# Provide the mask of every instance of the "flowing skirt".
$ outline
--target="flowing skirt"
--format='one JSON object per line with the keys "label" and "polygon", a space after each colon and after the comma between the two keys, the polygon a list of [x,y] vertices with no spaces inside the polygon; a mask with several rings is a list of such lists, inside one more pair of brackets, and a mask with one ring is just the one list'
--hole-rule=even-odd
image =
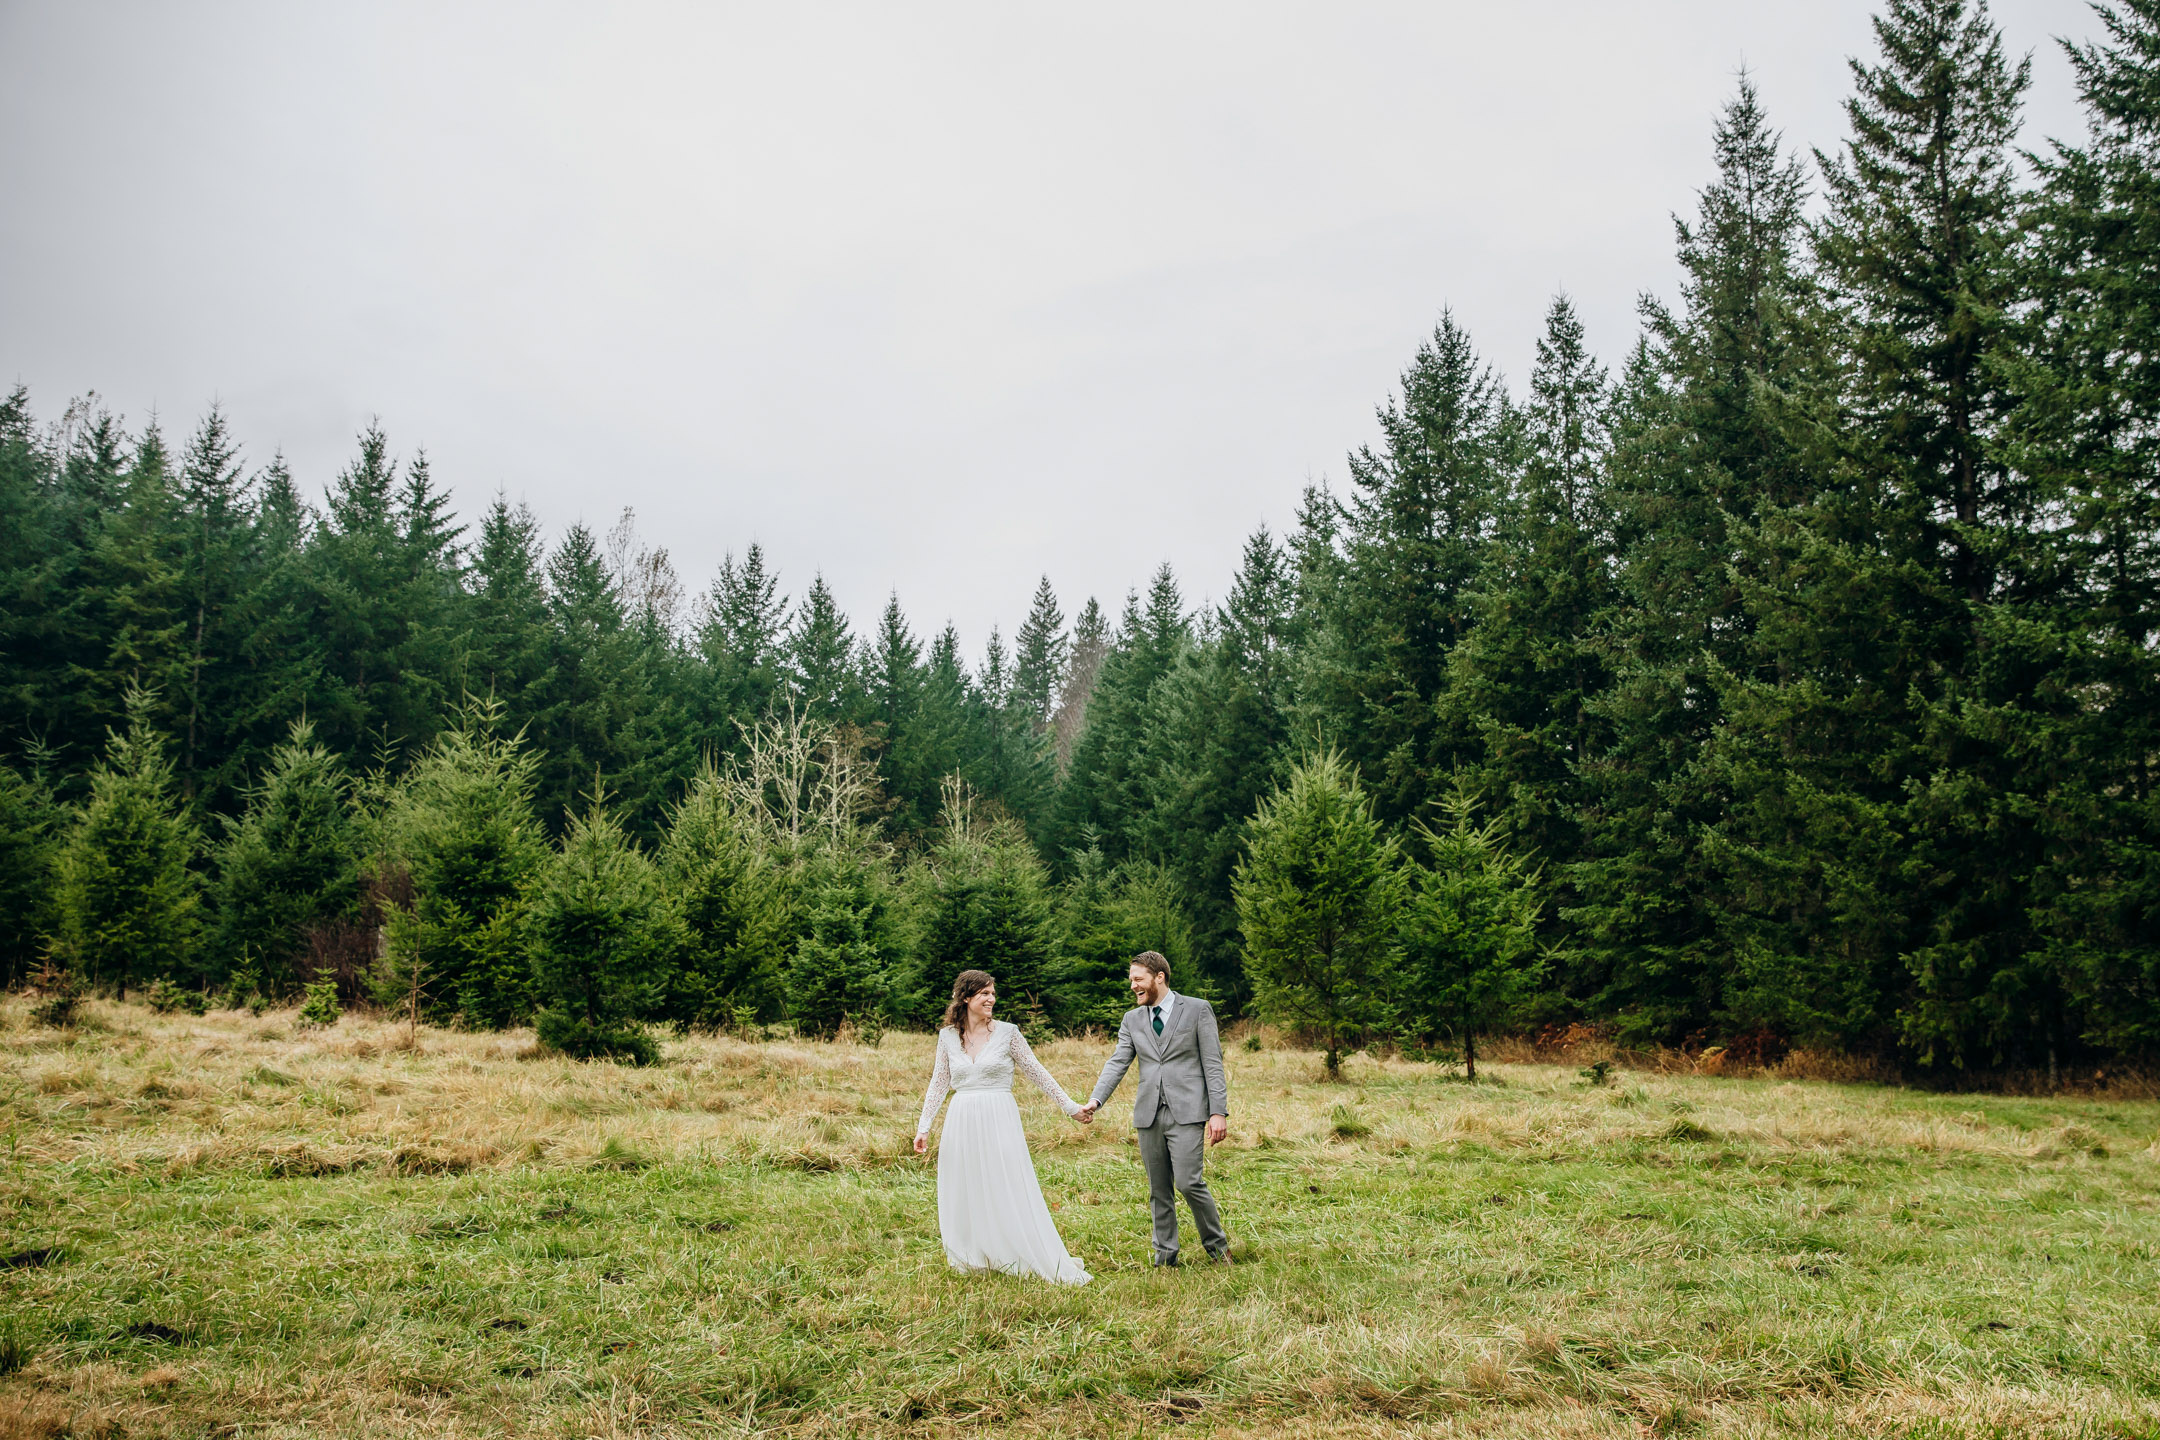
{"label": "flowing skirt", "polygon": [[1045,1203],[1026,1142],[1017,1104],[1009,1089],[957,1090],[952,1096],[943,1125],[938,1158],[938,1207],[941,1237],[950,1264],[957,1269],[1032,1274],[1059,1284],[1086,1284],[1091,1278],[1077,1259],[1068,1254]]}

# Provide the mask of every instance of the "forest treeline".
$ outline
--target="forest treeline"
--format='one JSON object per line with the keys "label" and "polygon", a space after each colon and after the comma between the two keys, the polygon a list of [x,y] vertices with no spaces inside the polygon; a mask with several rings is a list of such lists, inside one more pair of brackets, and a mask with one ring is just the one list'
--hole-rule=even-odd
{"label": "forest treeline", "polygon": [[[792,596],[751,545],[696,598],[630,524],[555,537],[504,498],[467,526],[428,469],[373,428],[316,505],[280,460],[251,472],[215,409],[176,447],[83,401],[41,426],[21,388],[0,407],[0,889],[0,964],[18,980],[50,955],[105,983],[297,984],[320,965],[474,1025],[551,1015],[559,1039],[617,1023],[921,1022],[955,967],[982,962],[1041,1024],[1086,1025],[1114,1012],[1125,955],[1165,950],[1182,986],[1349,1033],[1402,1023],[1469,922],[1447,874],[1499,875],[1507,982],[1452,1018],[1424,1004],[1425,1032],[1580,1018],[1642,1043],[1753,1037],[1881,1055],[1937,1070],[2152,1055],[2159,1044],[2160,656],[2160,0],[2098,8],[2099,40],[2068,48],[2091,133],[2026,154],[2013,148],[2028,74],[1977,2],[1891,0],[1854,75],[1844,141],[1805,160],[1786,148],[1745,77],[1713,130],[1716,175],[1676,227],[1680,293],[1642,302],[1642,330],[1617,374],[1600,366],[1566,297],[1553,301],[1526,388],[1511,392],[1450,315],[1416,353],[1339,489],[1312,487],[1287,533],[1254,533],[1225,602],[1196,609],[1167,567],[1110,613],[1089,599],[1070,618],[1047,579],[1015,633],[970,663],[951,627],[925,637],[894,601],[858,628],[819,578]],[[1390,899],[1347,978],[1389,1002],[1316,1008],[1283,950],[1322,943],[1293,923],[1300,899],[1344,883]]]}

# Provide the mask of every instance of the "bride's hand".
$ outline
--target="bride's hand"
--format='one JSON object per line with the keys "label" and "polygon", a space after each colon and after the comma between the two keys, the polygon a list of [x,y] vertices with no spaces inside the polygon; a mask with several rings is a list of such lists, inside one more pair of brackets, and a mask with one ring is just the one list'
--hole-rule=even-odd
{"label": "bride's hand", "polygon": [[919,1155],[925,1154],[927,1150],[928,1140],[927,1134],[918,1134],[914,1139],[913,1146],[915,1153]]}

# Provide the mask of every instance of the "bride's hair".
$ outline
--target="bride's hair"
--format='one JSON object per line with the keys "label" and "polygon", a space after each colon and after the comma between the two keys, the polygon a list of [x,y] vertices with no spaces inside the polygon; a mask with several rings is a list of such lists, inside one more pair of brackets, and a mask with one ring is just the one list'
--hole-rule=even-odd
{"label": "bride's hair", "polygon": [[982,970],[970,969],[960,972],[954,983],[951,1002],[946,1009],[943,1022],[944,1026],[965,1033],[965,1012],[968,1001],[982,990],[995,986],[994,977]]}

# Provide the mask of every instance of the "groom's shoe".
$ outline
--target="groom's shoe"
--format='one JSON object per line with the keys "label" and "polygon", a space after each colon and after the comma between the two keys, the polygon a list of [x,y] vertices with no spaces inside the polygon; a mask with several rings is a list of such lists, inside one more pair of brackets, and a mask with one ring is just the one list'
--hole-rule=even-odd
{"label": "groom's shoe", "polygon": [[1166,1256],[1158,1254],[1154,1257],[1153,1264],[1155,1268],[1178,1268],[1180,1264],[1179,1257],[1174,1253]]}
{"label": "groom's shoe", "polygon": [[1233,1266],[1235,1263],[1229,1251],[1226,1249],[1219,1253],[1211,1253],[1209,1257],[1210,1263],[1221,1266]]}

